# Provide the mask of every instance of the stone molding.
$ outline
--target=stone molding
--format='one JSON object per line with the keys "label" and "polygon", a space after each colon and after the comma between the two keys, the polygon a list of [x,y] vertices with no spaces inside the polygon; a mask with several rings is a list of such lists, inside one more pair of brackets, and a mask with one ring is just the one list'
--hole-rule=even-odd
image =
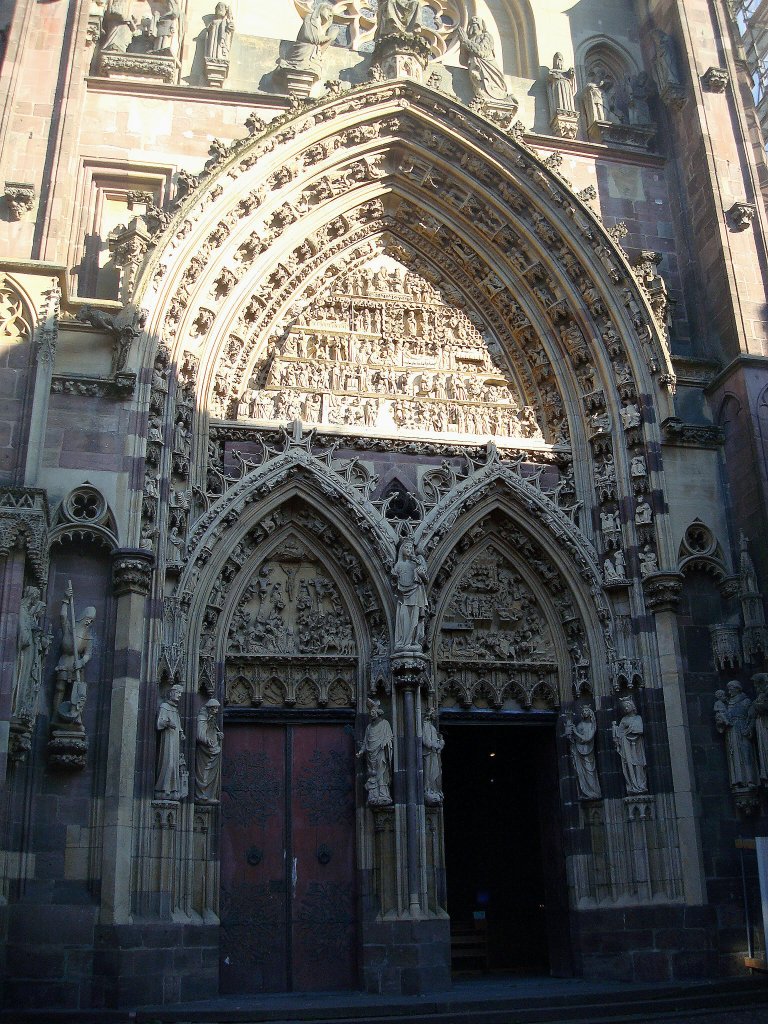
{"label": "stone molding", "polygon": [[688,447],[717,449],[724,444],[725,438],[723,429],[717,425],[699,424],[689,424],[685,423],[677,417],[669,417],[661,423],[665,444]]}
{"label": "stone molding", "polygon": [[155,559],[153,553],[140,549],[122,549],[112,553],[112,584],[114,596],[118,597],[131,593],[146,597],[150,592]]}
{"label": "stone molding", "polygon": [[123,372],[110,377],[93,376],[85,374],[54,374],[51,379],[51,394],[74,395],[93,398],[114,398],[120,400],[125,400],[133,397],[136,388],[137,376],[135,372]]}
{"label": "stone molding", "polygon": [[105,77],[111,77],[117,75],[150,78],[170,84],[177,82],[180,68],[178,60],[171,56],[166,56],[150,54],[136,54],[107,51],[101,51],[98,58],[98,73]]}
{"label": "stone molding", "polygon": [[0,554],[8,555],[18,545],[24,546],[38,585],[46,586],[48,575],[48,531],[50,523],[50,512],[46,491],[38,488],[5,488],[0,491]]}

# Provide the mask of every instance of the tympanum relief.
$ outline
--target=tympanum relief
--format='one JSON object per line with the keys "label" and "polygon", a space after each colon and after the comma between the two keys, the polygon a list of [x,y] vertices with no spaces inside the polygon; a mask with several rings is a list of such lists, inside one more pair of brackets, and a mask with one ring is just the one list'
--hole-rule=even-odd
{"label": "tympanum relief", "polygon": [[534,594],[502,554],[493,547],[486,547],[465,569],[450,599],[442,620],[438,643],[438,685],[441,706],[490,707],[508,710],[557,707],[557,670],[551,629]]}
{"label": "tympanum relief", "polygon": [[349,614],[337,586],[325,569],[301,542],[290,539],[254,572],[233,615],[227,644],[226,699],[229,705],[282,705],[306,707],[330,706],[345,707],[353,703],[355,691],[356,644]]}
{"label": "tympanum relief", "polygon": [[329,295],[317,299],[301,312],[282,338],[272,341],[264,359],[255,366],[247,389],[240,395],[236,412],[238,420],[281,422],[299,419],[310,424],[343,425],[363,432],[455,436],[543,439],[536,409],[524,403],[518,384],[503,364],[499,342],[482,332],[465,311],[449,304],[435,286],[385,256],[375,262],[340,276]]}

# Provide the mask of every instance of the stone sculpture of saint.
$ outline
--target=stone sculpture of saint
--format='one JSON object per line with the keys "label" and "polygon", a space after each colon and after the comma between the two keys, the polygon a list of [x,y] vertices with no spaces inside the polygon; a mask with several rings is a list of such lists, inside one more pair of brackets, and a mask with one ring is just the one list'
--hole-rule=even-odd
{"label": "stone sculpture of saint", "polygon": [[571,758],[576,775],[580,800],[597,800],[602,798],[595,757],[595,740],[597,729],[595,711],[588,705],[583,705],[581,713],[581,721],[576,724],[570,715],[565,721],[565,736],[569,743]]}
{"label": "stone sculpture of saint", "polygon": [[422,650],[424,642],[424,621],[427,605],[427,597],[426,584],[428,580],[428,574],[426,562],[422,555],[417,552],[413,540],[406,539],[401,542],[397,560],[392,570],[397,596],[397,607],[395,627],[395,647],[396,651],[413,650]]}
{"label": "stone sculpture of saint", "polygon": [[42,660],[48,644],[41,625],[41,618],[44,614],[46,606],[40,598],[40,589],[35,586],[27,586],[20,605],[17,639],[16,669],[12,702],[12,715],[17,716],[25,715],[34,716],[41,680]]}
{"label": "stone sculpture of saint", "polygon": [[634,701],[631,697],[624,697],[619,702],[622,712],[621,721],[612,723],[612,737],[618,754],[621,760],[627,793],[631,795],[642,795],[648,792],[647,782],[646,757],[644,743],[644,726],[642,718],[638,713]]}
{"label": "stone sculpture of saint", "polygon": [[420,28],[422,4],[421,0],[380,0],[378,7],[377,21],[375,35],[377,39],[391,35],[416,34]]}
{"label": "stone sculpture of saint", "polygon": [[548,75],[547,87],[550,111],[552,117],[559,113],[575,113],[574,91],[575,83],[575,72],[573,68],[565,70],[563,55],[559,52],[554,55],[553,66]]}
{"label": "stone sculpture of saint", "polygon": [[751,709],[752,733],[757,755],[760,781],[762,785],[768,786],[768,673],[758,673],[752,676],[752,681],[755,687],[756,695]]}
{"label": "stone sculpture of saint", "polygon": [[220,2],[216,4],[212,21],[208,25],[206,30],[205,53],[206,60],[228,61],[229,57],[232,38],[235,30],[235,24],[231,8],[228,4]]}
{"label": "stone sculpture of saint", "polygon": [[651,121],[651,115],[649,102],[652,92],[652,85],[649,75],[645,72],[640,72],[630,83],[629,118],[632,125],[648,125]]}
{"label": "stone sculpture of saint", "polygon": [[170,689],[166,698],[160,705],[156,727],[159,737],[157,772],[155,786],[155,796],[160,799],[177,800],[182,796],[181,775],[181,742],[184,738],[178,707],[182,692],[182,687],[175,683]]}
{"label": "stone sculpture of saint", "polygon": [[678,67],[673,38],[661,29],[655,29],[652,34],[654,46],[654,56],[653,61],[655,75],[660,92],[664,93],[669,87],[680,89],[682,84]]}
{"label": "stone sculpture of saint", "polygon": [[310,70],[320,74],[325,53],[335,38],[337,29],[334,23],[335,14],[345,8],[345,3],[322,2],[305,17],[295,42],[290,45],[286,56],[278,61],[279,67],[297,70]]}
{"label": "stone sculpture of saint", "polygon": [[715,727],[724,737],[725,741],[730,783],[734,789],[747,789],[756,787],[758,783],[755,753],[751,740],[753,728],[752,701],[747,697],[738,681],[732,680],[726,684],[725,701],[717,692],[714,710]]}
{"label": "stone sculpture of saint", "polygon": [[460,27],[458,31],[460,42],[460,61],[466,65],[475,96],[486,99],[504,100],[508,97],[507,88],[504,76],[496,62],[493,39],[484,22],[478,18],[471,18],[466,32]]}
{"label": "stone sculpture of saint", "polygon": [[177,56],[179,47],[183,18],[178,0],[166,0],[166,7],[165,11],[156,15],[153,49],[158,55]]}
{"label": "stone sculpture of saint", "polygon": [[135,37],[140,32],[140,26],[132,14],[132,0],[108,0],[102,20],[102,30],[103,42],[101,48],[103,52],[110,52],[125,53]]}
{"label": "stone sculpture of saint", "polygon": [[199,803],[213,804],[218,802],[221,776],[221,751],[222,731],[218,723],[220,704],[215,698],[211,698],[200,708],[197,717],[195,770],[195,801]]}
{"label": "stone sculpture of saint", "polygon": [[444,739],[434,724],[436,716],[434,710],[429,710],[424,717],[422,725],[422,749],[425,805],[434,806],[439,805],[443,803],[441,753],[445,743]]}
{"label": "stone sculpture of saint", "polygon": [[368,699],[369,723],[366,729],[362,745],[357,753],[358,757],[365,757],[367,801],[369,806],[385,806],[392,803],[390,787],[391,781],[393,746],[393,733],[389,722],[384,718],[380,701]]}
{"label": "stone sculpture of saint", "polygon": [[593,82],[588,82],[583,91],[582,98],[587,125],[589,126],[597,122],[605,122],[613,120],[608,113],[605,95],[603,91],[597,83]]}
{"label": "stone sculpture of saint", "polygon": [[73,589],[70,581],[65,591],[65,599],[61,606],[60,617],[62,633],[61,653],[55,669],[56,682],[54,700],[55,714],[59,720],[82,729],[82,713],[86,703],[87,689],[84,677],[84,669],[91,660],[93,652],[92,625],[96,616],[95,607],[88,606],[79,620],[75,620]]}

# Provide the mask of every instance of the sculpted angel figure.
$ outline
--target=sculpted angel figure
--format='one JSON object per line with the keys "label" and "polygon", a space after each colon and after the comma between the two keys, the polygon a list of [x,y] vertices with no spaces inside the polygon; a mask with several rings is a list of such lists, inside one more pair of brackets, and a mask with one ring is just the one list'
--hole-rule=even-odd
{"label": "sculpted angel figure", "polygon": [[575,724],[573,717],[569,715],[565,722],[565,736],[569,743],[572,763],[576,774],[580,799],[587,800],[596,800],[602,797],[597,770],[594,747],[597,728],[595,712],[589,705],[583,705],[581,712],[581,721]]}
{"label": "sculpted angel figure", "polygon": [[504,76],[496,62],[493,39],[484,22],[479,18],[472,18],[465,32],[462,28],[458,29],[460,44],[460,59],[467,67],[474,93],[477,97],[501,100],[506,99],[508,94]]}
{"label": "sculpted angel figure", "polygon": [[365,757],[367,801],[369,806],[385,806],[392,803],[390,788],[393,750],[393,733],[389,722],[384,718],[380,701],[368,699],[369,722],[364,735],[363,743],[357,753],[358,758]]}
{"label": "sculpted angel figure", "polygon": [[346,3],[322,2],[304,18],[296,40],[289,48],[287,56],[278,61],[279,67],[297,70],[313,70],[320,71],[325,52],[335,38],[337,29],[334,23],[334,16],[345,9]]}

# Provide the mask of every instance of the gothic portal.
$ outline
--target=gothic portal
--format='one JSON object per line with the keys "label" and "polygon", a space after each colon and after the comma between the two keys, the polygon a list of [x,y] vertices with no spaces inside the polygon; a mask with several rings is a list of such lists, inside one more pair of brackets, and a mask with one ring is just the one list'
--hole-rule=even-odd
{"label": "gothic portal", "polygon": [[[446,988],[461,968],[652,981],[709,976],[745,967],[733,835],[764,830],[768,773],[765,581],[765,153],[722,4],[443,2],[224,4],[112,0],[43,7],[28,0],[5,0],[3,149],[6,177],[0,269],[0,535],[3,654],[0,689],[5,786],[0,925],[8,950],[6,996],[19,1005],[97,1007],[328,988],[411,994]],[[27,111],[19,80],[37,77],[43,124]],[[711,31],[693,39],[686,19],[706,19]],[[740,170],[721,180],[717,154]]]}

